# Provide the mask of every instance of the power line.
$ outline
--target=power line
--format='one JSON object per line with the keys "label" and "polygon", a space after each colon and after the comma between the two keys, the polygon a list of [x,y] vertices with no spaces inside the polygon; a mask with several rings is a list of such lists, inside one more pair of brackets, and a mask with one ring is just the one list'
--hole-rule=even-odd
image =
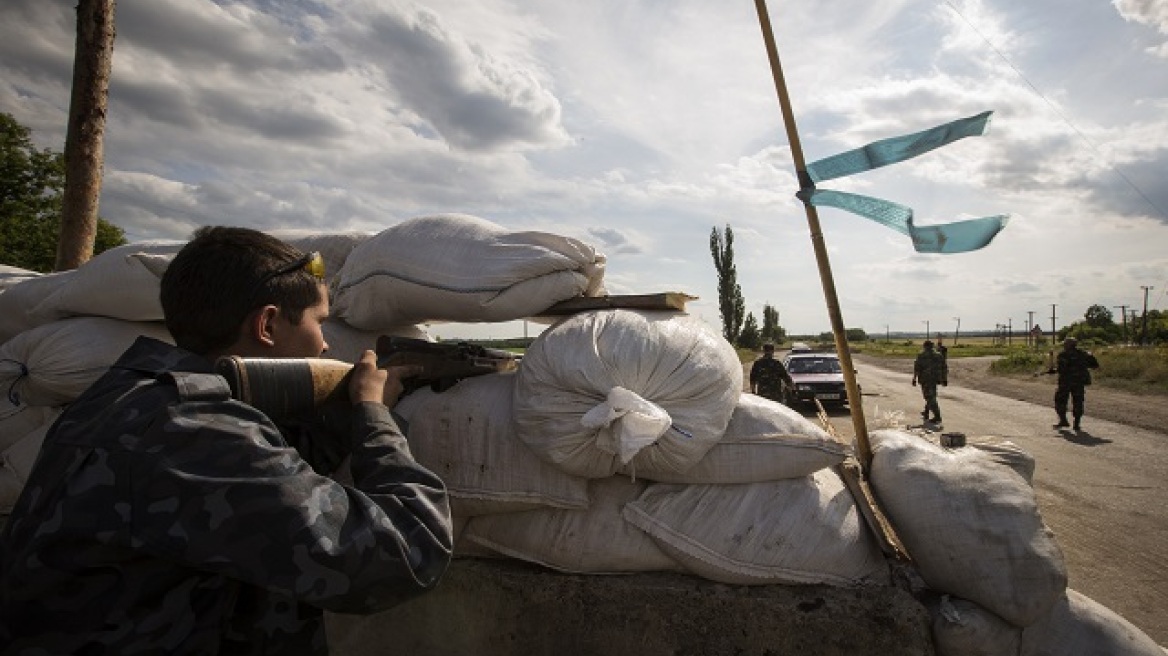
{"label": "power line", "polygon": [[1168,213],[1157,205],[1121,170],[1107,159],[1100,150],[1046,95],[1042,93],[1034,83],[1001,51],[955,6],[951,0],[944,0],[945,4],[949,6],[983,41],[996,55],[1012,69],[1019,78],[1029,86],[1074,133],[1079,136],[1105,165],[1110,170],[1121,178],[1129,186],[1157,213],[1164,218],[1168,220]]}

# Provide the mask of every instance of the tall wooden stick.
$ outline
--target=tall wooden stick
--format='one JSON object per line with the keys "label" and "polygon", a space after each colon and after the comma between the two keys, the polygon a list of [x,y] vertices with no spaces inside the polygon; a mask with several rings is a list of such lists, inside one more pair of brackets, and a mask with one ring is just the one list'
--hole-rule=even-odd
{"label": "tall wooden stick", "polygon": [[[862,405],[862,401],[848,344],[827,252],[816,209],[808,203],[804,203],[808,225],[826,301],[836,347],[843,369],[846,390],[859,453],[858,458],[865,470],[870,466],[872,456]],[[754,0],[757,10],[782,111],[784,122],[797,176],[802,187],[809,187],[812,183],[806,171],[806,165],[774,38],[765,0]]]}

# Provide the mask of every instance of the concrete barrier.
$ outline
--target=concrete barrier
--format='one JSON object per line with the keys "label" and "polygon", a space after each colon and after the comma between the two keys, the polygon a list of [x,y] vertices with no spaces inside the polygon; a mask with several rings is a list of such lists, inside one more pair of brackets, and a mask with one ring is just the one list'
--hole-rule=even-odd
{"label": "concrete barrier", "polygon": [[436,590],[386,612],[369,616],[327,615],[330,649],[335,656],[371,656],[395,653],[431,656],[664,656],[837,655],[922,656],[934,654],[928,610],[906,591],[888,585],[847,588],[824,586],[730,586],[687,575],[666,573],[596,576],[559,574],[517,561],[456,559]]}

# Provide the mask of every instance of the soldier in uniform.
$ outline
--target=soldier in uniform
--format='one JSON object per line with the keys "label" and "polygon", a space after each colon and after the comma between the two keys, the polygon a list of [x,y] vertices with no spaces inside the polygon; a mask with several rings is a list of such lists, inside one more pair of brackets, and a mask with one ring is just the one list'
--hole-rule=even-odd
{"label": "soldier in uniform", "polygon": [[934,350],[934,343],[930,340],[925,340],[923,344],[923,350],[919,353],[914,362],[912,385],[916,387],[919,381],[925,403],[925,407],[921,414],[924,421],[929,423],[932,412],[932,421],[940,423],[942,419],[937,399],[937,385],[947,386],[947,378],[948,372],[947,359],[940,353]]}
{"label": "soldier in uniform", "polygon": [[1057,386],[1054,402],[1059,421],[1054,428],[1068,427],[1067,413],[1068,396],[1072,401],[1073,427],[1075,431],[1081,430],[1081,418],[1084,413],[1085,387],[1091,384],[1090,369],[1098,368],[1099,364],[1095,356],[1089,352],[1078,349],[1076,338],[1068,337],[1064,342],[1064,350],[1057,356],[1056,367],[1048,373],[1058,373]]}
{"label": "soldier in uniform", "polygon": [[782,383],[785,379],[789,384],[791,379],[782,362],[774,358],[774,344],[768,343],[763,346],[764,352],[763,356],[755,361],[752,365],[749,377],[751,392],[772,400],[782,402]]}
{"label": "soldier in uniform", "polygon": [[[333,431],[320,426],[278,427],[260,411],[231,398],[226,380],[212,372],[215,357],[318,357],[327,349],[320,325],[329,313],[322,260],[260,232],[241,228],[201,228],[173,259],[161,281],[161,301],[167,326],[177,346],[142,337],[100,379],[68,407],[48,433],[34,469],[0,537],[0,649],[6,654],[326,654],[323,610],[371,614],[435,587],[452,553],[452,526],[445,486],[437,476],[416,463],[390,411],[402,389],[401,378],[418,374],[417,367],[378,369],[373,351],[366,351],[353,370],[348,390],[353,408]],[[352,486],[344,486],[326,476],[350,456]]]}

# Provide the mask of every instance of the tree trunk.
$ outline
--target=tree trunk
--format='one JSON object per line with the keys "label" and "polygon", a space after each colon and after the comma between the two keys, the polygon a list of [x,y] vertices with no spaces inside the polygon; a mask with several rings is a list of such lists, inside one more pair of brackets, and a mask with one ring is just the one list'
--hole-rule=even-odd
{"label": "tree trunk", "polygon": [[77,268],[92,257],[96,236],[103,161],[103,144],[109,83],[113,57],[115,0],[79,0],[77,7],[77,34],[70,109],[65,148],[66,177],[62,201],[62,211],[55,269],[59,271]]}

